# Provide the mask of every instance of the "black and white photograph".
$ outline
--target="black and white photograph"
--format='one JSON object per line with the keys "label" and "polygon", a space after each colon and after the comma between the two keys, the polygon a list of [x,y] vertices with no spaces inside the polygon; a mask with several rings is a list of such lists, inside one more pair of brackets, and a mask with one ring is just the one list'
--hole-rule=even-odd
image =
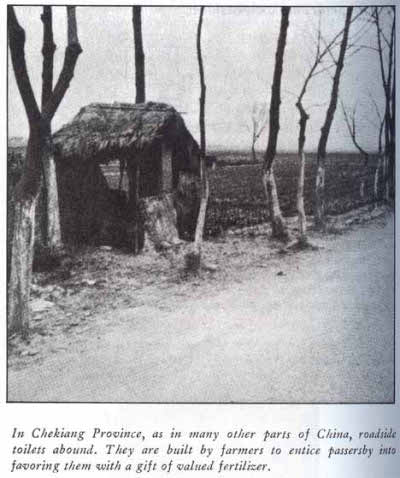
{"label": "black and white photograph", "polygon": [[7,64],[7,186],[7,284],[7,403],[215,404],[395,404],[395,116],[396,112],[395,5],[343,6],[227,6],[69,5],[7,5],[7,42],[4,46]]}

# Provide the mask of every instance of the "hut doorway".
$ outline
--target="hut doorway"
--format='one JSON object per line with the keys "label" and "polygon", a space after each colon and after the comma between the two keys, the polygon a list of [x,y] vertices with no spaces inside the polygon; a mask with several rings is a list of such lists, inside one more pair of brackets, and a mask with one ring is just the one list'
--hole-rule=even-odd
{"label": "hut doorway", "polygon": [[136,158],[140,166],[140,197],[156,196],[165,193],[170,193],[173,189],[174,185],[173,160],[173,155],[172,150],[168,145],[160,141],[155,143],[143,153]]}
{"label": "hut doorway", "polygon": [[154,196],[160,193],[160,188],[162,168],[161,161],[161,146],[159,143],[155,143],[135,159],[140,165],[140,197]]}
{"label": "hut doorway", "polygon": [[141,153],[137,153],[127,161],[128,191],[129,227],[129,241],[135,254],[144,247],[145,237],[157,248],[162,244],[170,243],[175,244],[179,242],[176,214],[173,195],[174,183],[173,150],[165,141],[157,141]]}

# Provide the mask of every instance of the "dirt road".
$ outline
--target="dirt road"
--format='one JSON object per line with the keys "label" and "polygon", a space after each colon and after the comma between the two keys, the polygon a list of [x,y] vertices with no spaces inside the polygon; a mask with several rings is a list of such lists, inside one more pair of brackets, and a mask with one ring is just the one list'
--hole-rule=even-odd
{"label": "dirt road", "polygon": [[215,286],[214,291],[200,283],[195,298],[177,295],[178,288],[165,296],[164,300],[118,311],[96,317],[96,327],[83,336],[79,346],[74,346],[19,369],[12,366],[9,371],[9,401],[201,402],[392,402],[394,392],[394,326],[393,215],[358,227],[342,235],[314,238],[315,242],[324,245],[320,250],[284,255],[247,270],[227,287]]}

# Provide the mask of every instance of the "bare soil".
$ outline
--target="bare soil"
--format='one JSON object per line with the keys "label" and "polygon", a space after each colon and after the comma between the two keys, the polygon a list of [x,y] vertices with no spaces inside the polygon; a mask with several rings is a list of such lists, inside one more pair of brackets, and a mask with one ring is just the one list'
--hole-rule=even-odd
{"label": "bare soil", "polygon": [[[313,249],[302,250],[270,240],[268,224],[228,231],[224,236],[205,242],[203,255],[208,265],[196,278],[183,273],[184,248],[159,254],[151,251],[135,256],[109,248],[88,248],[70,251],[57,271],[35,273],[32,298],[32,332],[27,342],[15,336],[9,339],[8,401],[198,402],[369,403],[394,401],[394,215],[386,209],[380,208],[371,213],[366,207],[331,220],[327,233],[310,232]],[[292,236],[296,233],[295,220],[289,221]]]}

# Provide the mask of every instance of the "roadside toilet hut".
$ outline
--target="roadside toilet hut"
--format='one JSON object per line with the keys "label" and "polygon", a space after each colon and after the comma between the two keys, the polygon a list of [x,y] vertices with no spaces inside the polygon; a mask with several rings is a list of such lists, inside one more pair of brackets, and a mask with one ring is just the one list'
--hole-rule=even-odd
{"label": "roadside toilet hut", "polygon": [[[110,104],[94,103],[82,108],[72,121],[54,134],[53,139],[59,189],[61,225],[67,241],[113,243],[118,242],[131,247],[136,253],[143,246],[143,216],[140,212],[146,198],[152,197],[162,202],[162,207],[156,208],[155,215],[163,214],[163,209],[173,207],[172,216],[181,237],[188,238],[194,231],[198,208],[197,189],[199,166],[199,147],[187,129],[181,115],[172,107],[164,103],[149,103],[139,104],[116,103]],[[110,188],[110,179],[105,176],[100,166],[119,159],[121,173],[126,172],[128,180],[124,191],[115,186]],[[154,203],[150,209],[154,212]]]}

